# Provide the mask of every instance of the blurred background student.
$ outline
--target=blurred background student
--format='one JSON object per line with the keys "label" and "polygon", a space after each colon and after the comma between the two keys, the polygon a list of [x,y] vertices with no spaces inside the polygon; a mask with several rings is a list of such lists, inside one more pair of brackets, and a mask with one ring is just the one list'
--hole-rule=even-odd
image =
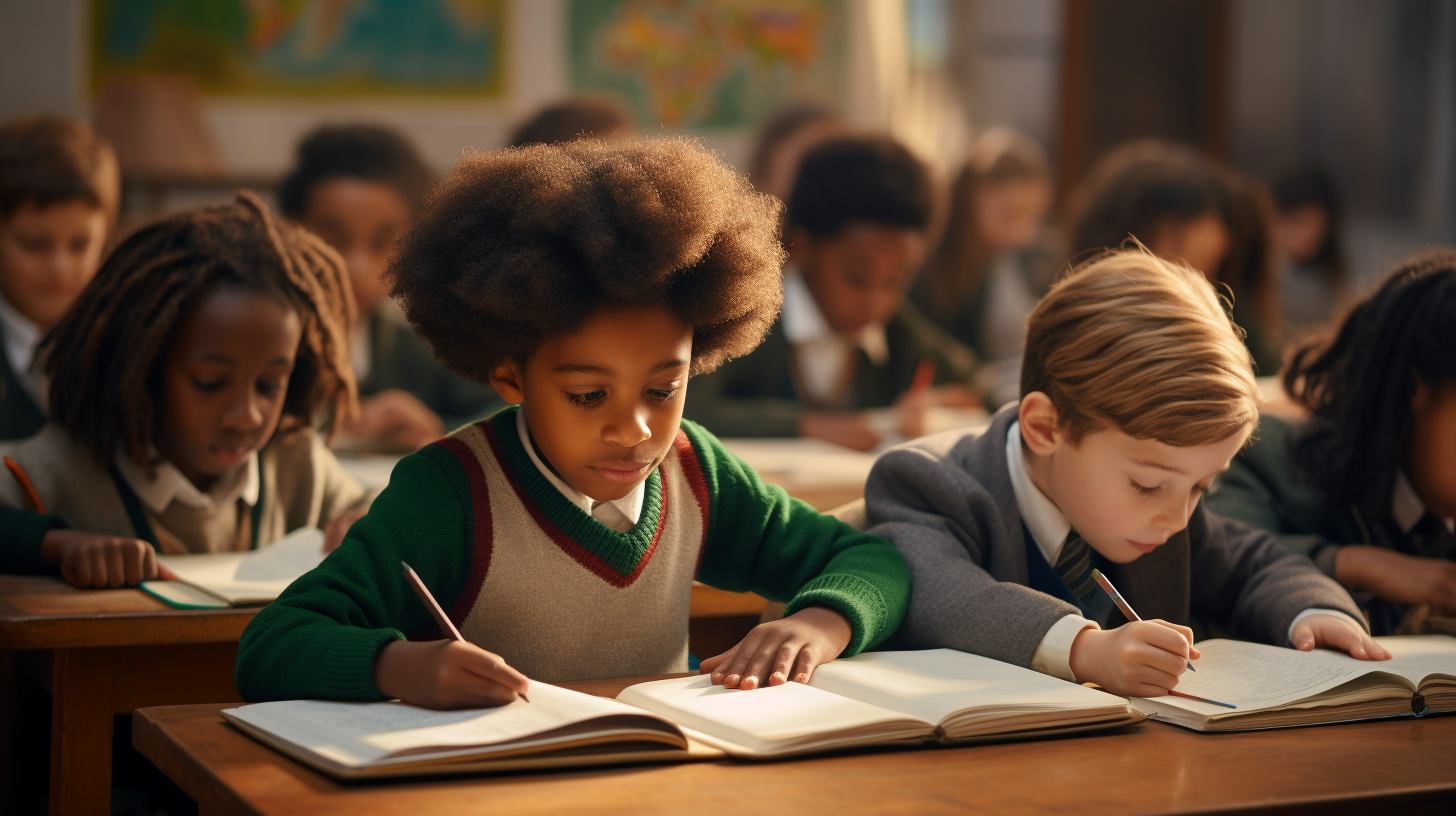
{"label": "blurred background student", "polygon": [[912,301],[953,337],[976,353],[987,368],[993,405],[1017,399],[1026,318],[1053,281],[1057,260],[1045,223],[1054,192],[1048,159],[1039,145],[1024,134],[1000,127],[989,129],[975,140],[950,192],[950,208],[943,236],[912,289]]}
{"label": "blurred background student", "polygon": [[550,144],[584,138],[618,139],[632,137],[636,131],[621,104],[608,97],[583,96],[567,99],[544,107],[518,125],[509,136],[507,146],[521,147],[533,144]]}
{"label": "blurred background student", "polygon": [[1314,165],[1304,165],[1287,169],[1273,176],[1269,184],[1277,210],[1274,233],[1276,261],[1280,268],[1280,305],[1286,330],[1292,338],[1324,325],[1352,294],[1342,235],[1342,208],[1335,182],[1327,170]]}
{"label": "blurred background student", "polygon": [[119,167],[110,146],[81,121],[53,114],[19,117],[0,126],[0,440],[23,439],[38,433],[45,423],[47,385],[34,356],[38,343],[56,324],[98,270],[108,234],[116,223],[120,194]]}
{"label": "blurred background student", "polygon": [[747,166],[750,180],[757,190],[787,201],[791,193],[799,166],[806,152],[824,139],[845,132],[847,128],[840,115],[832,106],[809,100],[800,100],[782,106],[767,119],[760,129]]}
{"label": "blurred background student", "polygon": [[350,353],[360,392],[359,420],[340,430],[356,444],[414,450],[503,405],[491,387],[468,382],[446,369],[416,336],[389,299],[380,279],[397,241],[418,212],[431,183],[431,175],[410,144],[396,132],[378,125],[329,125],[313,131],[298,146],[296,165],[282,183],[279,197],[283,213],[319,236],[343,256],[349,275],[358,317],[350,337]]}

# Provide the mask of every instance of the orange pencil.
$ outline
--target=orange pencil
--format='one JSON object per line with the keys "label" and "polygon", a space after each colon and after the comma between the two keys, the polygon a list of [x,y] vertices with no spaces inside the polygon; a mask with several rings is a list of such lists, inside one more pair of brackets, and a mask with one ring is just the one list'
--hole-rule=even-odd
{"label": "orange pencil", "polygon": [[912,394],[919,394],[929,390],[933,382],[936,371],[936,362],[930,358],[924,358],[918,365],[908,391]]}
{"label": "orange pencil", "polygon": [[3,457],[4,464],[9,469],[19,485],[28,505],[33,512],[42,514],[46,512],[45,506],[29,477],[25,472],[9,455]]}

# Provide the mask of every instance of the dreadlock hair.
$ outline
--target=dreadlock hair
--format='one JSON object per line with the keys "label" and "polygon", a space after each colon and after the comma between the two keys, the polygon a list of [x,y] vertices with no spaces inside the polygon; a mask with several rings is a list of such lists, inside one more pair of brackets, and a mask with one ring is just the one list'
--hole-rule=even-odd
{"label": "dreadlock hair", "polygon": [[1312,412],[1309,422],[1292,443],[1294,459],[1327,497],[1341,503],[1352,502],[1372,518],[1384,511],[1410,442],[1412,402],[1418,382],[1431,390],[1456,383],[1456,251],[1444,249],[1413,257],[1391,273],[1377,291],[1355,306],[1332,337],[1312,339],[1294,352],[1282,381],[1287,392]]}
{"label": "dreadlock hair", "polygon": [[356,387],[347,347],[348,328],[353,319],[353,301],[343,263],[337,254],[309,232],[274,218],[254,193],[240,190],[232,203],[185,211],[142,227],[114,250],[37,352],[50,381],[49,402],[52,418],[105,466],[122,446],[127,456],[152,472],[147,455],[160,418],[156,407],[161,366],[178,327],[206,295],[223,288],[276,295],[298,311],[303,325],[303,338],[287,388],[279,434],[313,426],[322,408],[330,408],[334,420],[352,417],[356,409]]}

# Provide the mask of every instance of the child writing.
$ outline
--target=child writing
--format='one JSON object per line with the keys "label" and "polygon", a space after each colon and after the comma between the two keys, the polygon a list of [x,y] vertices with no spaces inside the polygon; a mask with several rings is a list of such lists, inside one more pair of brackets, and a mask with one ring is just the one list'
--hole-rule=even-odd
{"label": "child writing", "polygon": [[1053,191],[1049,163],[1040,145],[1025,135],[1000,127],[990,129],[977,138],[952,188],[947,230],[912,289],[911,299],[928,316],[977,355],[990,372],[994,404],[999,405],[1018,397],[1021,352],[1026,317],[1050,285],[1056,262],[1044,231]]}
{"label": "child writing", "polygon": [[343,256],[350,278],[358,319],[350,338],[350,354],[360,393],[358,421],[339,429],[344,434],[413,451],[443,435],[446,431],[498,409],[502,404],[490,388],[466,381],[446,369],[395,314],[383,290],[382,275],[399,236],[408,228],[431,184],[431,174],[410,144],[389,128],[364,125],[338,125],[319,128],[300,142],[296,166],[282,183],[279,196],[282,212],[322,238]]}
{"label": "child writing", "polygon": [[109,146],[80,121],[43,114],[15,119],[0,127],[0,331],[0,440],[23,439],[38,433],[45,422],[45,382],[34,364],[36,344],[51,330],[97,270],[108,232],[116,220],[120,194],[118,164]]}
{"label": "child writing", "polygon": [[[817,664],[875,645],[899,623],[910,588],[905,564],[888,542],[861,533],[766,484],[706,431],[681,418],[689,377],[753,348],[780,306],[778,206],[713,156],[687,140],[587,140],[498,151],[468,158],[438,187],[390,267],[391,290],[420,334],[458,373],[493,385],[513,406],[402,459],[368,515],[350,530],[342,546],[255,618],[241,641],[236,684],[246,698],[398,699],[437,708],[502,704],[528,689],[527,677],[546,681],[659,674],[687,670],[689,598],[694,577],[712,585],[788,601],[787,618],[757,627],[734,650],[701,663],[717,683],[740,688],[808,680]],[[440,640],[428,614],[401,576],[401,560],[413,567],[469,643]]]}
{"label": "child writing", "polygon": [[[905,301],[907,291],[924,258],[934,196],[927,169],[905,147],[885,136],[843,136],[825,140],[805,155],[787,210],[789,261],[783,281],[784,313],[756,351],[694,381],[694,400],[687,415],[723,436],[807,436],[866,451],[895,431],[906,437],[920,436],[925,410],[933,403],[978,405],[969,385],[976,373],[975,356]],[[889,428],[879,427],[869,409],[893,408],[899,419]],[[941,384],[935,392],[910,387],[930,372],[926,385]]]}
{"label": "child writing", "polygon": [[[1285,551],[1272,537],[1206,512],[1201,495],[1249,436],[1256,420],[1257,389],[1247,353],[1212,287],[1193,269],[1158,258],[1140,248],[1107,254],[1073,271],[1044,297],[1029,319],[1020,403],[999,411],[985,434],[940,433],[886,452],[872,470],[865,492],[870,530],[895,542],[912,570],[915,589],[900,638],[908,648],[951,647],[1128,695],[1157,696],[1176,686],[1188,658],[1198,659],[1189,622],[1196,618],[1247,638],[1305,649],[1324,646],[1346,650],[1356,657],[1382,659],[1386,653],[1365,634],[1350,596],[1305,558]],[[1105,573],[1146,621],[1127,623],[1090,576],[1093,567]]]}
{"label": "child writing", "polygon": [[346,416],[354,404],[346,341],[350,312],[348,282],[338,256],[306,232],[275,220],[255,196],[243,191],[233,203],[185,212],[141,228],[113,252],[41,348],[44,372],[50,379],[51,422],[32,440],[0,447],[22,470],[0,476],[0,569],[13,573],[55,569],[76,586],[122,586],[157,577],[156,553],[242,551],[272,542],[300,526],[322,526],[335,542],[368,501],[364,489],[343,470],[313,430],[322,409]]}
{"label": "child writing", "polygon": [[1323,571],[1354,592],[1365,604],[1373,633],[1393,634],[1411,609],[1424,606],[1437,615],[1456,616],[1456,398],[1456,251],[1442,250],[1411,259],[1394,271],[1377,291],[1357,306],[1331,337],[1309,340],[1295,352],[1283,377],[1285,388],[1310,414],[1306,421],[1288,421],[1267,415],[1261,418],[1258,439],[1238,456],[1208,498],[1209,509],[1272,531],[1287,548],[1308,554]]}

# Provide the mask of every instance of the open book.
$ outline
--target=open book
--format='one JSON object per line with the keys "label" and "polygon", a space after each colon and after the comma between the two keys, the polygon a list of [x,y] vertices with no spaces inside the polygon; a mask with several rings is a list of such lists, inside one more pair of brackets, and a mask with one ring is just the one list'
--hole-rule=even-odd
{"label": "open book", "polygon": [[1155,719],[1202,731],[1238,731],[1340,722],[1456,710],[1456,637],[1439,636],[1381,637],[1376,641],[1395,655],[1390,661],[1360,661],[1341,652],[1318,650],[1308,652],[1244,642],[1214,639],[1197,644],[1202,656],[1196,663],[1197,672],[1182,675],[1176,690],[1234,705],[1234,710],[1174,696],[1132,699],[1134,707]]}
{"label": "open book", "polygon": [[616,699],[668,717],[701,742],[739,757],[767,758],[876,745],[984,741],[1057,734],[1128,724],[1142,719],[1124,699],[1009,664],[948,649],[870,653],[821,665],[808,685],[790,683],[748,691],[726,690],[703,676],[653,681],[626,688]]}
{"label": "open book", "polygon": [[1124,699],[1013,666],[950,650],[869,653],[819,666],[810,686],[794,683],[747,691],[712,686],[706,675],[645,682],[625,689],[614,702],[535,681],[530,688],[531,703],[517,701],[500,708],[439,712],[400,703],[352,703],[303,700],[253,704],[221,712],[237,728],[318,770],[342,778],[512,770],[652,761],[686,761],[724,755],[765,758],[867,746],[1020,738],[1118,726],[1143,719]]}
{"label": "open book", "polygon": [[213,608],[266,604],[276,599],[294,580],[320,564],[325,556],[323,532],[316,528],[300,528],[274,544],[245,552],[157,556],[159,565],[174,573],[176,581],[145,581],[140,585],[143,590],[176,608]]}

